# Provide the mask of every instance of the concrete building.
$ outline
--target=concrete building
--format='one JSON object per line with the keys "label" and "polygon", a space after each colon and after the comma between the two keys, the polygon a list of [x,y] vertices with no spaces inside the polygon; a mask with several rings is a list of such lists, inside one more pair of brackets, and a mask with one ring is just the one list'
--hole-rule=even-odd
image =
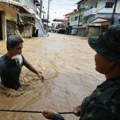
{"label": "concrete building", "polygon": [[[77,11],[72,14],[71,19],[71,23],[69,23],[73,26],[72,33],[72,34],[81,35],[79,36],[84,36],[88,35],[89,36],[91,34],[92,35],[91,31],[92,31],[95,33],[96,29],[97,30],[100,32],[96,32],[96,35],[101,34],[99,33],[105,30],[109,27],[111,20],[111,19],[115,5],[115,0],[80,0],[77,4]],[[117,0],[117,3],[115,12],[114,17],[115,23],[118,23],[120,18],[119,15],[120,17],[120,0]],[[105,18],[106,19],[105,21],[107,20],[108,21],[109,19],[109,22],[105,22],[104,21]],[[97,22],[93,22],[93,21],[97,19]],[[100,21],[99,20],[99,18],[102,18]],[[94,31],[93,30],[93,29],[92,26],[94,27]],[[103,25],[103,22],[105,23]],[[90,30],[90,32],[89,34],[89,30]],[[103,19],[103,20],[102,22],[102,19]],[[92,29],[92,30],[91,30],[89,29]]]}
{"label": "concrete building", "polygon": [[33,28],[38,26],[37,25],[37,24],[40,19],[42,3],[42,0],[0,0],[0,32],[0,40],[7,40],[7,38],[10,34],[14,34],[18,29],[20,31],[23,37],[32,37],[33,33]]}
{"label": "concrete building", "polygon": [[[39,21],[41,16],[42,0],[20,0],[20,2],[22,5],[25,10],[26,8],[26,10],[28,13],[21,12],[19,15],[19,20],[23,22],[22,23],[19,27],[20,33],[21,33],[23,37],[28,37],[37,36],[39,27],[38,28],[39,24]],[[23,23],[23,27],[22,25]],[[28,14],[29,13],[31,14]]]}
{"label": "concrete building", "polygon": [[8,37],[10,33],[11,34],[15,31],[16,27],[17,17],[17,11],[18,13],[19,9],[22,9],[21,4],[17,2],[13,1],[0,0],[0,32],[1,30],[0,35],[0,40],[5,40],[7,39],[7,35]]}

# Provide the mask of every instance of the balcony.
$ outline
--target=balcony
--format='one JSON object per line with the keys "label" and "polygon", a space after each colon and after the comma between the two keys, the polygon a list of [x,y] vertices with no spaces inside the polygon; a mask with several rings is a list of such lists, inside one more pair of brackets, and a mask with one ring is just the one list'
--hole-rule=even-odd
{"label": "balcony", "polygon": [[96,14],[96,8],[92,8],[84,12],[83,17],[85,17],[89,16],[93,14]]}

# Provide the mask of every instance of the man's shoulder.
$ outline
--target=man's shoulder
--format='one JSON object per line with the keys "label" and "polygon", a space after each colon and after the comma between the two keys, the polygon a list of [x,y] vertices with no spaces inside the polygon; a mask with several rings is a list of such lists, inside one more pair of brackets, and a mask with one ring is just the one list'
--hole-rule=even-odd
{"label": "man's shoulder", "polygon": [[7,55],[5,54],[1,56],[0,59],[0,63],[6,60],[7,60]]}
{"label": "man's shoulder", "polygon": [[7,55],[5,54],[0,56],[0,60],[4,59],[4,57],[5,59]]}
{"label": "man's shoulder", "polygon": [[0,57],[0,67],[2,67],[2,68],[8,64],[9,62],[10,64],[10,60],[6,54],[4,54],[4,55]]}

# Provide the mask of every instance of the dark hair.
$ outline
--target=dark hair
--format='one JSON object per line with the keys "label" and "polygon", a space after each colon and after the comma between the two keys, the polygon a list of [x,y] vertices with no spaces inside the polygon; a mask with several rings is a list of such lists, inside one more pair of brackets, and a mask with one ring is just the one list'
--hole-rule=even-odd
{"label": "dark hair", "polygon": [[18,44],[23,42],[23,39],[18,35],[10,35],[7,40],[6,44],[7,46],[7,50],[11,50],[9,49],[16,47]]}

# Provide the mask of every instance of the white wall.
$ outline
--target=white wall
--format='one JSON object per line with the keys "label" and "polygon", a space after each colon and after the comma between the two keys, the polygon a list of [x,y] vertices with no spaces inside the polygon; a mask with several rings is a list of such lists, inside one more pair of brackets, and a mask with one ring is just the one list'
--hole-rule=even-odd
{"label": "white wall", "polygon": [[[113,11],[114,6],[113,4],[113,8],[105,8],[106,0],[99,0],[98,7],[98,13],[112,13]],[[119,13],[120,13],[120,0],[118,0],[118,2],[116,8],[116,12]],[[113,2],[113,0],[107,0],[107,2]]]}
{"label": "white wall", "polygon": [[37,6],[35,5],[33,0],[20,0],[20,1],[22,4],[23,5],[28,8],[30,8],[34,10],[35,11],[37,11]]}
{"label": "white wall", "polygon": [[3,39],[6,40],[7,39],[6,26],[6,20],[15,21],[17,21],[17,9],[16,11],[15,7],[9,6],[10,5],[1,4],[0,9],[0,11],[3,11],[4,12],[3,17],[3,21],[2,19],[3,25]]}

